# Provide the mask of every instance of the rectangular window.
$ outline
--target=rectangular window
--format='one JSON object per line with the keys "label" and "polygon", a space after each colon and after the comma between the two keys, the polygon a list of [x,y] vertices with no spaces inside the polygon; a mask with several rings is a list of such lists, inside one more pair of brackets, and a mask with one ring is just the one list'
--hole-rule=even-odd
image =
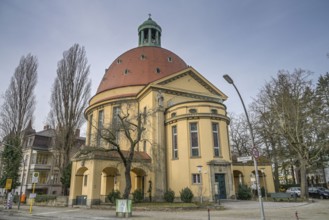
{"label": "rectangular window", "polygon": [[219,157],[220,153],[220,149],[219,136],[219,127],[218,123],[212,123],[212,129],[213,137],[214,151],[214,155],[215,157]]}
{"label": "rectangular window", "polygon": [[104,115],[104,111],[102,110],[101,109],[98,113],[98,130],[97,135],[98,133],[97,138],[97,146],[100,147],[101,141],[101,134],[103,127]]}
{"label": "rectangular window", "polygon": [[44,154],[42,154],[38,153],[37,156],[36,160],[36,164],[47,164],[48,155]]}
{"label": "rectangular window", "polygon": [[198,128],[197,123],[190,123],[190,134],[191,150],[191,155],[192,157],[196,157],[199,156],[199,151],[198,134]]}
{"label": "rectangular window", "polygon": [[84,186],[88,186],[87,185],[88,176],[86,175],[84,175]]}
{"label": "rectangular window", "polygon": [[178,149],[177,134],[177,126],[172,126],[172,155],[173,159],[178,159]]}
{"label": "rectangular window", "polygon": [[120,110],[120,106],[117,106],[113,107],[113,113],[112,120],[113,126],[118,126],[120,122],[119,119]]}
{"label": "rectangular window", "polygon": [[201,175],[199,174],[192,174],[192,183],[195,184],[201,184]]}
{"label": "rectangular window", "polygon": [[93,116],[92,113],[89,117],[89,121],[88,136],[88,144],[91,145],[92,131],[92,124]]}
{"label": "rectangular window", "polygon": [[54,185],[55,184],[59,183],[59,176],[57,172],[55,175],[54,173],[53,180]]}
{"label": "rectangular window", "polygon": [[32,146],[33,142],[33,137],[29,137],[28,139],[28,143],[27,146]]}

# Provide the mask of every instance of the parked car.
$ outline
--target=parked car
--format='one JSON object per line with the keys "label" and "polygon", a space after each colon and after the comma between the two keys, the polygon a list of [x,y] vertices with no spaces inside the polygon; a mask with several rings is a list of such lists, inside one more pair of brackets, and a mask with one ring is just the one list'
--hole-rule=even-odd
{"label": "parked car", "polygon": [[308,188],[309,196],[313,198],[328,199],[329,197],[329,191],[326,191],[325,188],[321,187],[310,187]]}
{"label": "parked car", "polygon": [[324,187],[317,187],[318,189],[329,193],[329,189],[328,189]]}
{"label": "parked car", "polygon": [[301,190],[300,187],[291,187],[287,189],[286,192],[286,193],[290,193],[292,196],[297,195],[299,198],[301,194]]}

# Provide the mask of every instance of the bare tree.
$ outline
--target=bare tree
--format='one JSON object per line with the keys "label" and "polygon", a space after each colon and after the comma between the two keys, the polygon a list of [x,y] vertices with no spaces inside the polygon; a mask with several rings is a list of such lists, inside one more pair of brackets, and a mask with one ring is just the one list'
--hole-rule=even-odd
{"label": "bare tree", "polygon": [[22,56],[19,64],[15,70],[14,75],[12,76],[10,84],[8,88],[2,98],[4,101],[1,107],[0,118],[1,118],[0,122],[1,136],[3,137],[10,134],[14,134],[20,136],[23,130],[28,124],[32,119],[35,107],[35,100],[34,89],[36,85],[37,81],[37,72],[38,62],[36,57],[30,54],[29,53],[26,57]]}
{"label": "bare tree", "polygon": [[[137,108],[132,106],[132,103],[122,103],[119,111],[115,113],[114,117],[110,123],[106,126],[94,126],[97,132],[96,139],[99,137],[106,142],[110,146],[103,146],[99,145],[96,147],[86,147],[79,152],[76,156],[85,155],[95,151],[101,151],[108,152],[110,151],[117,152],[118,156],[123,164],[125,168],[125,179],[126,183],[125,188],[123,195],[124,200],[128,198],[132,187],[131,182],[131,177],[130,175],[132,163],[137,161],[142,162],[135,158],[136,148],[142,139],[146,129],[145,126],[145,122],[147,118],[150,113],[140,113]],[[132,110],[136,108],[136,111]]]}
{"label": "bare tree", "polygon": [[61,152],[60,165],[61,174],[69,163],[72,149],[76,146],[76,138],[75,133],[76,129],[80,128],[84,120],[83,112],[87,105],[90,97],[91,81],[88,77],[89,75],[89,66],[87,65],[87,61],[85,49],[76,44],[63,53],[63,58],[58,62],[57,75],[53,85],[50,104],[51,108],[49,115],[49,120],[53,127],[56,128],[56,148]]}
{"label": "bare tree", "polygon": [[264,151],[264,155],[272,161],[274,170],[273,173],[274,183],[276,192],[278,192],[280,183],[279,180],[279,170],[281,166],[283,161],[287,161],[290,157],[289,152],[289,148],[281,147],[285,145],[283,142],[284,141],[281,137],[276,128],[277,124],[276,125],[277,121],[274,114],[273,115],[270,108],[271,106],[271,100],[268,99],[269,97],[265,91],[267,89],[262,89],[250,107],[251,111],[254,116],[253,127],[254,125],[255,136],[257,139],[257,141]]}
{"label": "bare tree", "polygon": [[267,105],[275,121],[275,132],[279,134],[284,140],[288,149],[295,154],[294,156],[297,160],[298,168],[300,172],[301,194],[302,197],[308,197],[306,175],[307,169],[313,161],[317,160],[322,149],[321,145],[319,145],[319,139],[317,133],[318,119],[318,107],[315,101],[314,91],[312,89],[312,83],[307,79],[310,73],[303,70],[298,69],[291,73],[284,71],[280,71],[276,79],[273,78],[271,82],[265,85],[263,93],[264,97],[268,100]]}
{"label": "bare tree", "polygon": [[230,127],[230,138],[232,145],[232,153],[236,154],[238,156],[243,156],[250,155],[251,149],[250,137],[248,132],[249,128],[245,117],[243,114],[237,116],[233,114],[230,114],[230,120],[231,118]]}

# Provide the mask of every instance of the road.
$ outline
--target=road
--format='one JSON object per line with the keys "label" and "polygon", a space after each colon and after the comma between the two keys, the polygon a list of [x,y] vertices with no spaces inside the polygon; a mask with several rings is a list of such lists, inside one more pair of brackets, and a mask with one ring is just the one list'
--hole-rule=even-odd
{"label": "road", "polygon": [[[0,219],[7,220],[23,220],[32,219],[36,220],[41,219],[54,219],[69,220],[73,219],[88,220],[105,220],[117,219],[115,216],[115,210],[94,209],[82,208],[73,208],[67,207],[63,208],[53,207],[33,207],[32,213],[30,215],[28,206],[22,206],[18,211],[16,206],[10,210],[6,210],[0,207]],[[274,220],[297,219],[296,212],[300,220],[304,220],[308,219],[313,220],[329,220],[329,200],[316,200],[311,203],[277,202],[264,202],[265,216],[267,220]],[[260,219],[259,203],[254,201],[227,201],[222,203],[224,210],[210,210],[210,219],[229,220],[251,220]],[[199,220],[208,220],[208,209],[203,209],[201,210],[187,210],[145,211],[138,210],[133,212],[133,216],[128,219],[139,220],[147,220],[151,219],[164,220],[174,219]]]}

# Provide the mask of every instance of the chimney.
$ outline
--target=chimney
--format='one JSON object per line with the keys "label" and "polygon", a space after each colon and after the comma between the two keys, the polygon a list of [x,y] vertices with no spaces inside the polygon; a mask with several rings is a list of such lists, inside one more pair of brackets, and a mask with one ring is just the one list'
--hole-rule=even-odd
{"label": "chimney", "polygon": [[45,125],[44,128],[44,130],[46,130],[50,129],[50,125]]}

